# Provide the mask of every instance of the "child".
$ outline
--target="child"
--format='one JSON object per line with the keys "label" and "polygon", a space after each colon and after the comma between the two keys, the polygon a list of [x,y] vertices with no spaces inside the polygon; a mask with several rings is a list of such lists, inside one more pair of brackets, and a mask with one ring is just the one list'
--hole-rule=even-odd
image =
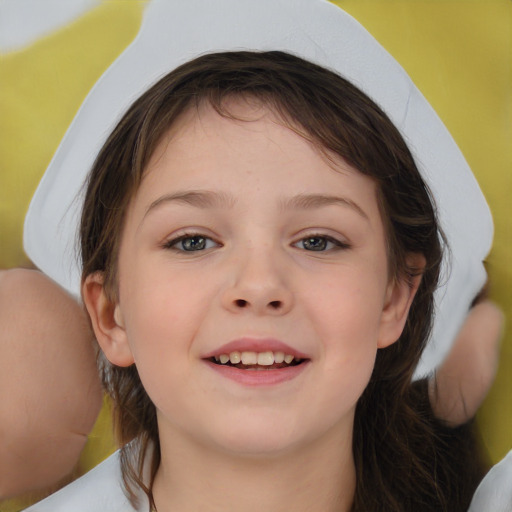
{"label": "child", "polygon": [[421,382],[411,387],[411,379],[429,332],[433,298],[441,261],[441,240],[430,195],[401,136],[380,109],[348,82],[333,73],[285,53],[232,52],[203,56],[173,71],[135,102],[101,150],[90,176],[82,218],[83,296],[98,340],[107,358],[103,379],[116,404],[116,423],[122,447],[120,457],[123,478],[133,506],[144,504],[140,491],[145,490],[150,506],[158,510],[465,510],[479,476],[459,445],[448,445],[448,433],[433,421]]}
{"label": "child", "polygon": [[[284,52],[230,52],[202,56],[171,72],[138,100],[121,120],[100,153],[89,179],[81,222],[83,294],[99,343],[110,362],[104,364],[104,382],[114,399],[121,452],[96,471],[34,510],[58,510],[59,499],[65,509],[127,510],[129,506],[162,510],[465,510],[478,479],[478,468],[453,436],[432,418],[424,380],[411,385],[412,376],[428,337],[442,254],[440,232],[429,192],[409,150],[393,123],[371,100],[339,75]],[[119,463],[131,504],[126,503],[119,488]],[[93,495],[94,503],[82,500]]]}

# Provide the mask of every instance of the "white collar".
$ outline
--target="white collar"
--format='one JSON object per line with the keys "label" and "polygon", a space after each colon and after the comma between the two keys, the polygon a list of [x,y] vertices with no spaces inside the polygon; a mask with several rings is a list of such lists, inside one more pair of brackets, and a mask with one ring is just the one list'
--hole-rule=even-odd
{"label": "white collar", "polygon": [[138,494],[140,506],[134,509],[125,494],[123,484],[120,465],[119,450],[97,466],[80,478],[38,503],[28,508],[25,512],[90,512],[94,511],[109,512],[147,512],[149,508],[148,501],[144,492],[140,489]]}

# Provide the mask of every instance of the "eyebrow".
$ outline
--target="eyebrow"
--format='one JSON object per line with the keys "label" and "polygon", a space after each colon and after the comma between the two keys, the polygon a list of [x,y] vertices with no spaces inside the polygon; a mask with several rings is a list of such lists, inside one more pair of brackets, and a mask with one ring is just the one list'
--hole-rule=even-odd
{"label": "eyebrow", "polygon": [[300,194],[282,202],[282,210],[293,209],[305,209],[305,210],[334,205],[339,205],[351,208],[361,216],[367,220],[369,220],[369,218],[365,211],[355,202],[345,197],[331,195],[317,194]]}
{"label": "eyebrow", "polygon": [[[146,210],[144,218],[153,210],[163,204],[176,202],[203,209],[214,208],[228,208],[233,206],[236,202],[235,197],[228,193],[213,191],[196,191],[192,190],[163,195],[152,202]],[[355,202],[345,197],[321,194],[300,194],[291,198],[281,201],[280,208],[284,211],[292,209],[299,210],[299,209],[306,210],[335,205],[339,205],[350,208],[367,220],[369,220],[368,216],[362,208]]]}
{"label": "eyebrow", "polygon": [[176,202],[192,206],[203,209],[212,208],[227,208],[234,205],[235,201],[234,197],[229,194],[211,191],[186,191],[170,194],[166,194],[158,198],[150,204],[145,213],[144,218],[153,210],[163,204]]}

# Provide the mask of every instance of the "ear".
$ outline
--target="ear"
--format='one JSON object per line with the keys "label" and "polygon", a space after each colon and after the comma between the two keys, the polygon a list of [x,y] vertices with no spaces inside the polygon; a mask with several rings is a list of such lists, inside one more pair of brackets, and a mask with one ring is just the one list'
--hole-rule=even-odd
{"label": "ear", "polygon": [[129,346],[121,310],[120,305],[109,300],[104,289],[104,278],[103,273],[97,272],[87,276],[82,286],[82,297],[91,320],[93,329],[99,344],[108,359],[112,364],[123,367],[129,366],[134,363],[133,355]]}
{"label": "ear", "polygon": [[409,254],[406,258],[407,267],[416,270],[414,274],[398,278],[394,276],[390,281],[387,288],[385,302],[381,318],[378,344],[378,348],[384,348],[389,346],[398,340],[404,328],[408,315],[410,307],[421,282],[422,274],[426,263],[423,254]]}

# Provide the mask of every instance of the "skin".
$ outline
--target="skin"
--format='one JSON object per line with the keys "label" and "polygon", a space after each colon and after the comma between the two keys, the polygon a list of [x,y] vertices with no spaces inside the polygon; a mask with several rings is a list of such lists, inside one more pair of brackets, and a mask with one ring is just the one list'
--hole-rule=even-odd
{"label": "skin", "polygon": [[[2,396],[2,425],[0,471],[2,486],[2,498],[32,491],[38,478],[44,478],[39,485],[42,495],[48,494],[55,486],[69,478],[97,413],[99,393],[91,389],[91,393],[78,393],[72,402],[78,405],[75,410],[83,414],[82,425],[76,428],[76,420],[81,418],[66,408],[65,415],[48,416],[49,409],[36,407],[30,409],[36,415],[30,425],[39,425],[20,438],[15,412],[20,410],[16,399],[21,400],[20,394],[31,397],[36,389],[44,389],[44,395],[39,398],[47,403],[62,403],[63,394],[69,393],[69,386],[60,385],[50,388],[38,388],[29,378],[17,382],[18,390],[16,396]],[[63,379],[95,380],[95,369],[81,364],[83,357],[80,347],[87,339],[88,325],[84,323],[81,311],[68,301],[72,298],[61,288],[36,270],[14,269],[8,271],[0,271],[0,299],[3,331],[0,392],[8,389],[6,381],[13,367],[24,365],[30,373],[43,366],[40,359],[22,357],[29,348],[28,341],[32,344],[33,336],[27,337],[27,322],[12,323],[3,304],[12,304],[14,298],[23,296],[23,310],[33,322],[40,324],[42,319],[51,320],[46,314],[49,304],[65,302],[66,325],[71,335],[64,335],[52,325],[43,330],[37,327],[38,339],[45,334],[44,346],[54,343],[53,357],[43,365],[52,365],[57,362],[56,355],[62,359],[59,371],[66,367],[73,369],[71,376]],[[430,398],[436,415],[450,425],[456,426],[464,423],[473,417],[491,386],[495,376],[503,323],[503,312],[494,304],[486,299],[471,310],[450,354],[430,382]],[[58,442],[41,444],[37,440],[44,437],[44,431],[60,435]],[[6,454],[5,440],[10,439],[9,449],[21,453],[15,465]],[[51,301],[45,300],[48,286],[51,290]],[[64,355],[61,350],[64,345],[72,350]],[[79,391],[85,388],[80,384],[73,389]],[[44,358],[51,352],[47,351],[40,355]],[[15,358],[17,365],[7,364]],[[33,439],[27,450],[27,439]],[[27,302],[26,297],[33,297],[33,301]],[[81,431],[81,436],[72,434]],[[35,300],[40,293],[41,300]],[[36,433],[42,427],[41,435]]]}
{"label": "skin", "polygon": [[46,489],[68,477],[75,467],[100,408],[102,398],[101,387],[95,367],[95,352],[92,341],[92,335],[82,308],[77,301],[47,277],[35,270],[14,269],[0,272],[0,323],[2,327],[0,369],[0,499],[8,498],[25,492]]}
{"label": "skin", "polygon": [[[2,327],[0,369],[0,426],[0,499],[39,489],[46,494],[70,477],[99,410],[101,396],[90,343],[90,330],[79,305],[61,287],[35,270],[13,269],[0,272],[0,314]],[[471,310],[450,354],[430,381],[430,398],[436,415],[450,425],[457,426],[473,417],[494,380],[504,315],[497,306],[485,300]],[[309,467],[311,460],[319,460],[328,471],[311,473],[306,476],[289,471],[286,458],[259,459],[259,467],[254,458],[239,457],[233,467],[245,467],[250,481],[259,482],[257,475],[264,469],[270,481],[278,479],[293,496],[305,486],[319,488],[340,470],[341,465],[327,465],[328,453],[315,451],[315,445],[311,444],[311,450],[302,449],[296,467]],[[195,469],[197,495],[202,495],[202,489],[210,479],[207,468],[216,463],[215,452],[203,472],[198,471],[206,457],[204,450],[194,451],[177,446],[169,447],[169,453],[178,460],[184,460],[185,454],[191,460],[190,467]],[[249,501],[260,504],[261,494],[255,484]],[[350,457],[344,444],[344,457],[349,466],[342,471],[350,471]],[[91,290],[98,294],[97,280],[92,279]],[[340,498],[333,494],[325,498],[334,503]],[[166,480],[164,472],[172,470],[162,466],[161,479]],[[230,482],[236,476],[227,472],[226,481]],[[275,495],[266,493],[270,502],[275,503]],[[225,500],[221,500],[217,508],[225,510]],[[226,496],[231,486],[227,485],[222,491]],[[121,309],[115,311],[119,320]],[[17,321],[23,311],[23,321]],[[239,495],[233,503],[239,503]]]}
{"label": "skin", "polygon": [[473,418],[490,389],[496,375],[499,356],[499,342],[502,336],[504,321],[504,316],[501,310],[488,299],[478,303],[471,309],[465,322],[448,356],[429,383],[429,391],[430,399],[435,415],[449,425],[455,427],[464,423]]}
{"label": "skin", "polygon": [[[98,340],[110,361],[121,366],[136,364],[144,386],[156,406],[163,460],[153,488],[158,511],[295,510],[349,511],[353,499],[355,475],[351,446],[355,406],[371,375],[377,350],[397,341],[420,278],[411,283],[389,277],[384,227],[378,210],[374,182],[338,159],[334,166],[308,142],[278,122],[266,108],[240,101],[229,106],[249,123],[223,118],[207,106],[187,114],[160,144],[150,162],[141,185],[129,207],[120,245],[117,303],[108,302],[100,273],[87,277],[82,293]],[[307,356],[303,371],[292,380],[269,386],[246,386],[221,376],[208,365],[204,357],[225,343],[246,336],[259,340],[269,337],[279,339]],[[184,252],[182,236],[200,236],[207,242],[203,251]],[[303,244],[309,237],[328,242],[324,251],[311,251]],[[410,255],[411,263],[421,266],[423,257]]]}

